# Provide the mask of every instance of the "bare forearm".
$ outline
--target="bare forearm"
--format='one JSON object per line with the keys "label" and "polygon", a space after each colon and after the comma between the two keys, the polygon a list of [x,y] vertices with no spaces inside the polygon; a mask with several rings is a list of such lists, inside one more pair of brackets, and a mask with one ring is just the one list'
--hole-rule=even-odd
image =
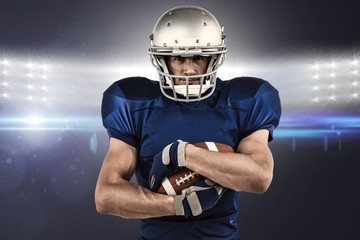
{"label": "bare forearm", "polygon": [[106,185],[101,185],[101,187],[97,188],[95,197],[97,209],[99,213],[119,216],[125,218],[147,218],[174,215],[175,213],[173,202],[173,198],[170,196],[154,193],[147,189],[139,185],[134,184],[125,180],[113,185],[108,184]]}
{"label": "bare forearm", "polygon": [[[256,192],[257,193],[266,191],[271,181],[273,168],[272,163],[272,155],[266,148],[259,153],[252,156],[247,154],[237,153],[225,153],[213,152],[190,145],[188,145],[186,153],[187,167],[192,170],[216,182],[225,187],[238,191]],[[260,159],[270,159],[266,161]]]}

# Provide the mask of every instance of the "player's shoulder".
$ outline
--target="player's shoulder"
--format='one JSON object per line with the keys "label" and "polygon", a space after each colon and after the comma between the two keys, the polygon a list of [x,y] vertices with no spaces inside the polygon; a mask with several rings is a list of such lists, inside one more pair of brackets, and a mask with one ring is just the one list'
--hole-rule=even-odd
{"label": "player's shoulder", "polygon": [[154,81],[144,77],[128,77],[116,81],[107,88],[104,93],[105,94],[115,95],[115,96],[129,100],[137,101],[153,99],[158,97],[160,93],[159,84],[157,81]]}
{"label": "player's shoulder", "polygon": [[255,96],[263,93],[270,92],[272,91],[277,92],[277,91],[274,86],[273,86],[267,81],[261,78],[253,77],[237,77],[232,79],[223,81],[222,94],[228,95],[227,96],[227,97],[233,100],[242,100],[254,98]]}

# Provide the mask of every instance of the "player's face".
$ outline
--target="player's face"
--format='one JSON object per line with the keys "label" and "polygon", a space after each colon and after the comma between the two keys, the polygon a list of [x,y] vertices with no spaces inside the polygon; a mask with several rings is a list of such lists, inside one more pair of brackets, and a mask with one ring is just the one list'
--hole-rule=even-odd
{"label": "player's face", "polygon": [[[179,75],[190,76],[202,74],[206,73],[206,70],[208,66],[211,57],[205,56],[182,57],[180,56],[172,56],[167,59],[167,63],[170,73],[174,75]],[[186,83],[186,79],[184,78],[175,78],[174,84],[177,85],[185,85]],[[191,85],[200,84],[200,78],[189,78],[189,84]]]}

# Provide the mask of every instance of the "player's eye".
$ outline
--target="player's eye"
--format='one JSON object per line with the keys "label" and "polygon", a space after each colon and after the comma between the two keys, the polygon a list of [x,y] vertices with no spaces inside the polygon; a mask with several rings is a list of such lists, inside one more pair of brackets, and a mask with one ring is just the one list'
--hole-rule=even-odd
{"label": "player's eye", "polygon": [[180,56],[173,56],[171,57],[172,61],[183,62],[184,62],[184,58]]}
{"label": "player's eye", "polygon": [[197,55],[199,56],[194,56],[193,59],[193,61],[200,62],[204,62],[208,60],[208,58],[209,57],[205,56]]}

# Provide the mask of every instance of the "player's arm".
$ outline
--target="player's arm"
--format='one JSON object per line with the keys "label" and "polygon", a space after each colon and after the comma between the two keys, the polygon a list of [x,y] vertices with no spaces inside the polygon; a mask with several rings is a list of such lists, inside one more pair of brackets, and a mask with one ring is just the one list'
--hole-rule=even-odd
{"label": "player's arm", "polygon": [[102,214],[108,214],[118,216],[125,218],[144,218],[166,216],[175,214],[174,203],[173,197],[167,195],[157,194],[137,184],[130,182],[131,177],[134,173],[137,159],[137,149],[115,138],[111,138],[110,143],[109,150],[102,165],[98,179],[95,192],[95,200],[97,211]]}
{"label": "player's arm", "polygon": [[225,187],[238,191],[244,191],[258,193],[266,192],[272,180],[273,174],[273,157],[268,145],[268,139],[269,131],[264,129],[256,131],[244,139],[238,144],[237,153],[231,153],[213,152],[188,144],[186,148],[186,166],[190,169],[216,182]]}

